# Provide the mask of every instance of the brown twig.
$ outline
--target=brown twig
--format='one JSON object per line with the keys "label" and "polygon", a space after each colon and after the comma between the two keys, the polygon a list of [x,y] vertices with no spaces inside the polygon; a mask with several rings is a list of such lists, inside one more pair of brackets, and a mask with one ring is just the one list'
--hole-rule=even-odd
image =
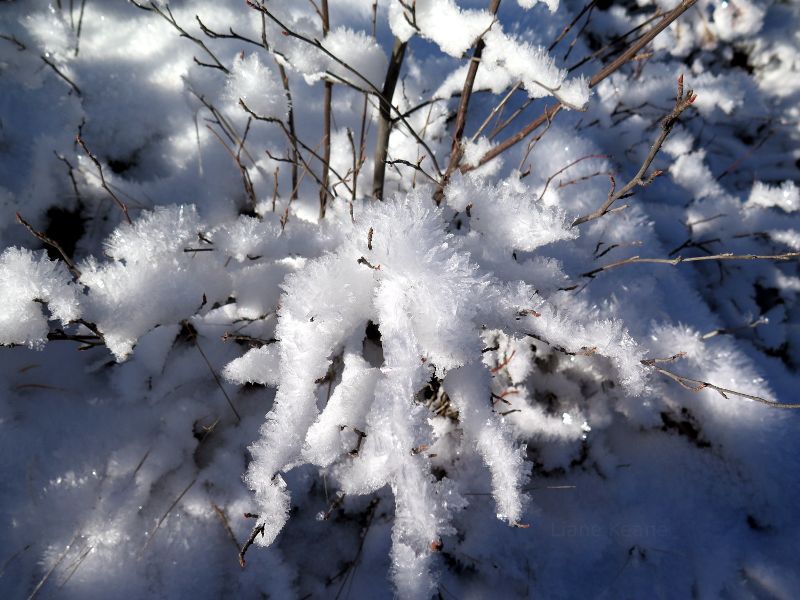
{"label": "brown twig", "polygon": [[[251,110],[241,97],[239,103],[243,110],[256,120],[277,124],[286,137],[295,144],[300,147],[322,163],[325,164],[324,157],[320,156],[314,147],[313,149],[296,137],[282,120],[272,117],[260,115]],[[348,192],[353,192],[347,182],[347,178],[341,175],[329,165],[327,169],[334,174],[342,185],[344,185]],[[322,184],[322,180],[311,170],[301,153],[298,152],[297,156],[300,163],[305,165],[308,171],[319,184]],[[284,162],[292,162],[292,159],[283,159]],[[331,193],[335,196],[335,190],[331,189]],[[274,159],[274,157],[268,153],[269,157]],[[293,198],[297,194],[293,191]]]}
{"label": "brown twig", "polygon": [[223,509],[216,504],[212,502],[211,505],[213,509],[219,518],[229,538],[232,542],[238,552],[240,547],[229,521]]}
{"label": "brown twig", "polygon": [[[324,83],[323,112],[323,162],[322,181],[319,193],[319,218],[322,219],[325,217],[329,194],[329,171],[331,152],[331,110],[333,82],[328,79]],[[323,37],[327,36],[330,28],[328,0],[321,0],[321,8],[320,15],[322,22]]]}
{"label": "brown twig", "polygon": [[97,158],[89,149],[79,133],[74,140],[81,146],[84,151],[97,168],[101,182],[101,187],[108,193],[118,206],[122,212],[128,224],[132,224],[127,205],[117,196],[106,181],[103,169],[101,164]]}
{"label": "brown twig", "polygon": [[399,76],[407,44],[395,37],[391,56],[379,102],[379,114],[374,163],[372,193],[374,198],[382,201],[384,192],[386,162],[388,150],[389,139],[392,127],[391,112],[391,102]]}
{"label": "brown twig", "polygon": [[10,36],[5,34],[0,34],[0,39],[8,41],[12,43],[16,46],[18,51],[24,51],[28,48],[13,35]]}
{"label": "brown twig", "polygon": [[470,142],[474,142],[484,130],[495,116],[503,109],[514,93],[522,86],[522,82],[518,82],[513,86],[512,86],[506,94],[496,106],[492,110],[476,131],[470,138]]}
{"label": "brown twig", "polygon": [[68,256],[59,243],[46,235],[42,232],[38,231],[17,212],[16,215],[17,221],[21,224],[35,237],[44,243],[50,246],[56,250],[70,271],[71,271],[77,280],[81,277],[81,272],[72,259]]}
{"label": "brown twig", "polygon": [[81,0],[81,4],[80,9],[79,16],[76,33],[76,43],[74,52],[74,56],[78,56],[79,51],[79,47],[82,29],[86,0]]}
{"label": "brown twig", "polygon": [[174,27],[178,31],[180,36],[190,40],[203,50],[213,61],[213,64],[201,62],[195,57],[192,58],[197,65],[218,69],[227,74],[231,73],[218,59],[214,53],[210,50],[202,40],[190,34],[178,24],[168,4],[162,10],[158,5],[151,1],[148,5],[141,4],[135,0],[130,0],[130,2],[140,9],[150,12],[154,12],[160,16]]}
{"label": "brown twig", "polygon": [[691,391],[696,392],[706,388],[714,390],[727,399],[729,394],[745,398],[768,406],[772,408],[789,409],[800,409],[800,404],[781,403],[768,400],[764,398],[729,389],[704,381],[682,376],[661,367],[657,366],[658,359],[645,359],[640,361],[643,365],[648,367],[676,382],[684,388]]}
{"label": "brown twig", "polygon": [[41,60],[46,64],[62,79],[74,90],[77,96],[82,96],[82,93],[79,87],[66,75],[45,55],[41,55]]}
{"label": "brown twig", "polygon": [[216,32],[205,25],[200,19],[199,15],[195,15],[195,18],[202,32],[211,39],[233,39],[261,47],[262,43],[256,40],[237,33],[229,26],[229,34]]}
{"label": "brown twig", "polygon": [[196,474],[189,483],[170,505],[149,533],[147,540],[139,553],[143,553],[149,546],[158,531],[171,512],[180,502],[185,495],[197,481],[198,476]]}
{"label": "brown twig", "polygon": [[[198,342],[198,335],[197,331],[192,324],[187,321],[183,321],[182,324],[189,340],[198,350],[214,379],[217,385],[223,394],[236,418],[237,423],[241,422],[241,417],[224,387],[210,361]],[[205,303],[205,294],[203,299]]]}
{"label": "brown twig", "polygon": [[672,259],[662,258],[644,258],[635,256],[624,259],[605,265],[584,273],[580,276],[584,277],[593,278],[597,273],[615,268],[623,265],[647,263],[656,264],[663,264],[675,266],[682,263],[710,261],[743,260],[770,260],[785,261],[796,258],[800,258],[800,252],[790,252],[788,253],[773,255],[757,255],[753,254],[739,255],[728,253],[686,258],[679,256]]}
{"label": "brown twig", "polygon": [[80,535],[79,533],[76,533],[72,540],[68,543],[59,557],[42,577],[29,595],[28,595],[27,600],[33,600],[49,578],[65,559],[67,554]]}
{"label": "brown twig", "polygon": [[599,57],[607,58],[620,49],[619,46],[630,36],[662,16],[661,8],[657,8],[654,14],[626,32],[615,37],[606,44],[591,54],[586,56],[571,66],[567,67],[567,72],[571,72],[579,68],[588,62]]}
{"label": "brown twig", "polygon": [[[245,568],[246,564],[245,556],[247,551],[253,544],[258,535],[264,535],[265,525],[263,524],[258,524],[253,528],[249,537],[239,551],[239,563],[241,568]],[[258,518],[258,515],[251,513],[245,513],[245,518]]]}
{"label": "brown twig", "polygon": [[571,29],[575,26],[582,16],[596,4],[596,0],[590,0],[574,18],[569,24],[564,27],[558,37],[548,46],[547,51],[550,52],[562,41]]}
{"label": "brown twig", "polygon": [[635,188],[648,186],[662,172],[658,170],[654,171],[650,176],[645,177],[648,170],[673,128],[681,114],[690,107],[697,97],[691,89],[684,93],[684,86],[683,75],[679,75],[678,80],[676,101],[673,110],[661,121],[661,130],[659,135],[652,145],[645,159],[634,177],[621,188],[615,191],[614,181],[612,178],[612,187],[605,202],[595,211],[575,219],[570,227],[575,227],[584,223],[600,218],[609,212],[613,204],[618,200],[630,196]]}
{"label": "brown twig", "polygon": [[543,198],[552,180],[567,170],[583,161],[598,158],[609,158],[608,155],[598,154],[591,155],[587,155],[579,158],[571,162],[548,177],[542,190],[538,197],[539,201]]}
{"label": "brown twig", "polygon": [[[464,151],[462,143],[468,109],[478,69],[485,46],[484,39],[482,35],[475,43],[473,53],[467,71],[456,115],[449,162],[441,181],[434,194],[434,201],[439,205],[444,196],[444,188],[447,184],[452,174],[458,167],[461,162]],[[501,0],[490,0],[489,7],[489,14],[496,15]]]}
{"label": "brown twig", "polygon": [[[259,11],[267,16],[283,30],[284,35],[297,39],[314,47],[349,72],[365,83],[368,89],[381,100],[385,101],[391,110],[397,113],[400,120],[405,126],[419,145],[425,149],[434,165],[438,174],[441,175],[441,171],[433,153],[425,141],[410,124],[399,110],[391,102],[391,98],[387,98],[369,79],[356,69],[324,47],[319,40],[310,38],[291,29],[282,22],[263,5],[256,4],[253,0],[245,0],[247,5],[253,9]],[[360,91],[365,91],[365,89],[354,86]]]}
{"label": "brown twig", "polygon": [[[661,20],[636,41],[621,55],[611,63],[596,73],[589,82],[589,87],[593,88],[620,68],[674,21],[695,4],[698,0],[683,0],[674,9],[664,14]],[[479,167],[496,157],[515,145],[552,118],[563,108],[563,104],[559,102],[555,106],[548,108],[537,118],[530,122],[515,134],[489,150],[479,159],[475,165],[461,165],[461,172],[467,172]]]}

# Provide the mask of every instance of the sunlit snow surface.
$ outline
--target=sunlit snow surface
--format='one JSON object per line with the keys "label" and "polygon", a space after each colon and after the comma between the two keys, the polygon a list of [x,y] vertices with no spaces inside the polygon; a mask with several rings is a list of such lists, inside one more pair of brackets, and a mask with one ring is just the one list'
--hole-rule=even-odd
{"label": "sunlit snow surface", "polygon": [[[800,593],[797,541],[800,537],[800,411],[782,411],[708,389],[694,392],[642,365],[641,360],[682,355],[664,369],[784,404],[800,401],[800,277],[797,260],[624,265],[588,278],[581,274],[625,258],[800,252],[800,10],[790,2],[701,0],[628,67],[588,90],[599,61],[566,71],[608,42],[676,3],[597,3],[553,50],[547,48],[584,7],[584,2],[502,1],[496,23],[479,0],[417,0],[416,31],[397,0],[379,0],[374,38],[370,0],[330,0],[331,30],[323,44],[340,62],[289,35],[238,0],[171,3],[175,23],[204,43],[226,70],[208,67],[215,59],[158,15],[122,1],[0,1],[0,345],[0,486],[0,598],[592,598],[796,598]],[[524,142],[478,170],[453,176],[438,208],[425,173],[447,165],[454,115],[475,36],[488,32],[466,129],[465,164],[471,164],[559,98],[579,110],[562,111],[535,147]],[[362,88],[382,87],[394,36],[410,40],[394,102],[428,148],[398,125],[390,140],[386,185],[386,203],[370,202],[377,106],[367,103],[364,159],[353,193],[353,156],[361,141]],[[631,206],[575,229],[569,223],[604,203],[612,174],[619,187],[636,172],[673,101],[679,73],[698,95],[653,164],[665,173],[625,202]],[[324,222],[317,224],[324,77],[333,79],[332,182],[338,182]],[[294,32],[321,40],[320,22],[311,2],[267,3]],[[291,149],[278,125],[247,117],[239,99],[260,119],[285,119],[291,105],[305,161],[292,202]],[[75,261],[72,272],[16,221],[15,213],[60,242]],[[130,209],[130,225],[103,186],[95,165],[74,141],[78,132],[102,165],[107,185]],[[475,135],[494,107],[517,81],[521,84],[499,116]],[[255,525],[265,525],[240,568],[237,552]],[[107,345],[76,351],[94,333],[75,319],[97,325]],[[521,117],[495,138],[492,130],[532,98]],[[292,102],[285,96],[281,67],[289,78]]]}

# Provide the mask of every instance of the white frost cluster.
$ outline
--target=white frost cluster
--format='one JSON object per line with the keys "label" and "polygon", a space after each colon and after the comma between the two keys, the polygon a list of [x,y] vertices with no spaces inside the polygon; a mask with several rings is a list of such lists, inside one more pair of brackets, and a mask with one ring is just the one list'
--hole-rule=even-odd
{"label": "white frost cluster", "polygon": [[[288,519],[289,497],[281,473],[304,462],[333,470],[342,491],[351,495],[369,494],[388,484],[395,495],[396,507],[392,554],[395,583],[402,596],[426,598],[431,588],[431,545],[451,531],[451,511],[464,504],[452,480],[433,481],[429,457],[422,450],[439,442],[427,408],[414,399],[432,377],[439,379],[459,417],[463,448],[478,452],[489,470],[498,517],[515,525],[523,516],[524,496],[520,489],[527,478],[523,449],[516,443],[512,428],[491,406],[493,371],[483,364],[484,326],[494,321],[513,331],[530,331],[575,351],[603,339],[603,345],[590,351],[610,358],[633,393],[642,390],[644,376],[636,359],[637,347],[620,323],[600,320],[587,324],[573,322],[561,311],[546,304],[528,285],[507,285],[484,273],[464,249],[468,239],[447,235],[442,210],[431,207],[427,196],[414,192],[404,198],[368,205],[357,212],[355,223],[341,222],[348,230],[336,252],[311,261],[285,281],[274,346],[252,350],[226,367],[226,376],[233,381],[277,382],[277,395],[258,442],[251,446],[253,458],[246,480],[256,493],[265,534],[256,541],[269,545]],[[448,190],[448,202],[455,207],[470,201],[473,227],[495,248],[532,249],[555,240],[573,237],[558,210],[533,205],[520,184],[491,187],[472,182]],[[373,363],[364,348],[367,323],[377,323],[381,335],[382,363]],[[527,377],[529,352],[521,349],[519,361],[509,368],[513,381]],[[331,392],[319,384],[337,363],[342,365],[341,378]],[[530,219],[518,221],[522,213],[530,213]]]}
{"label": "white frost cluster", "polygon": [[[494,93],[499,93],[520,81],[531,98],[555,96],[568,108],[582,109],[588,101],[590,94],[587,80],[582,77],[567,79],[567,71],[557,67],[554,60],[544,47],[525,42],[503,31],[502,26],[492,20],[492,15],[485,11],[462,11],[449,0],[437,0],[442,4],[448,4],[448,18],[442,19],[441,12],[427,26],[424,18],[420,21],[420,4],[427,7],[427,3],[416,3],[417,24],[421,34],[439,45],[444,52],[460,58],[473,44],[477,37],[482,36],[485,44],[475,82],[475,89],[489,89]],[[462,88],[467,65],[449,75],[436,92],[436,97],[448,97]],[[410,36],[413,30],[408,23],[400,3],[396,2],[392,7],[392,27],[398,37]],[[442,22],[449,22],[452,26],[442,27]]]}
{"label": "white frost cluster", "polygon": [[557,207],[548,206],[535,199],[535,192],[529,188],[519,179],[509,178],[496,185],[487,185],[478,179],[468,176],[461,178],[456,178],[447,189],[446,198],[449,205],[456,210],[469,212],[471,229],[481,235],[481,239],[496,248],[532,251],[539,247],[553,242],[577,237],[577,232],[569,227],[564,212]]}
{"label": "white frost cluster", "polygon": [[[426,206],[423,198],[413,194],[405,200],[386,202],[363,209],[342,246],[335,253],[308,263],[303,271],[287,278],[276,331],[280,349],[277,396],[258,443],[251,447],[254,460],[246,476],[261,506],[261,521],[265,526],[264,543],[270,544],[287,520],[288,498],[278,472],[304,461],[326,467],[348,455],[358,442],[358,430],[366,434],[357,458],[337,464],[336,471],[342,490],[350,494],[367,494],[389,484],[395,494],[397,510],[392,549],[396,583],[406,597],[424,597],[430,589],[431,544],[450,531],[450,510],[461,503],[456,493],[431,479],[429,458],[416,449],[434,443],[424,407],[414,402],[416,394],[434,374],[442,379],[460,413],[467,444],[477,446],[491,472],[499,514],[513,524],[521,518],[522,455],[500,419],[489,409],[489,372],[481,368],[480,312],[501,292],[459,249],[455,239],[445,233],[441,211]],[[317,411],[317,381],[325,376],[337,351],[343,353],[343,376],[321,414]],[[377,322],[382,336],[383,365],[372,366],[360,355],[367,322]],[[245,378],[236,365],[237,378]],[[443,502],[444,493],[454,497]]]}
{"label": "white frost cluster", "polygon": [[91,258],[82,266],[81,282],[89,288],[85,311],[88,319],[95,323],[104,335],[106,344],[119,361],[124,359],[132,350],[138,338],[157,325],[177,322],[194,314],[203,303],[224,299],[231,286],[224,270],[213,268],[218,259],[213,252],[184,252],[200,243],[197,236],[204,228],[194,206],[167,206],[144,214],[131,225],[122,223],[113,233],[107,242],[106,253],[113,260],[102,264]]}
{"label": "white frost cluster", "polygon": [[227,80],[225,87],[224,97],[230,104],[231,111],[239,112],[239,100],[242,99],[252,111],[261,116],[285,120],[288,111],[286,95],[273,69],[263,64],[257,53],[253,53],[247,56],[237,56],[233,64],[231,75]]}
{"label": "white frost cluster", "polygon": [[754,184],[746,205],[750,207],[757,207],[764,208],[777,207],[788,213],[800,210],[800,189],[791,181],[785,181],[781,186],[771,186],[757,180]]}
{"label": "white frost cluster", "polygon": [[482,58],[482,68],[488,69],[490,77],[507,78],[506,86],[520,80],[531,98],[539,98],[551,95],[557,97],[569,108],[582,108],[588,101],[590,92],[587,81],[583,78],[566,79],[567,71],[557,67],[554,60],[547,52],[545,48],[520,41],[505,33],[498,27],[493,27],[484,37],[486,44]]}
{"label": "white frost cluster", "polygon": [[749,0],[739,0],[731,1],[725,0],[716,4],[713,14],[713,22],[717,35],[723,40],[727,41],[755,33],[761,29],[765,11],[760,5]]}
{"label": "white frost cluster", "polygon": [[485,10],[464,10],[458,7],[453,0],[418,0],[413,3],[414,10],[413,15],[397,0],[393,0],[390,6],[389,23],[395,36],[405,42],[418,32],[438,45],[443,52],[456,58],[460,57],[474,44],[475,40],[492,26],[493,16]]}
{"label": "white frost cluster", "polygon": [[550,12],[555,12],[558,8],[559,4],[559,0],[517,0],[518,5],[525,9],[530,9],[534,7],[537,3],[545,4]]}
{"label": "white frost cluster", "polygon": [[53,319],[58,319],[65,324],[75,320],[81,316],[78,287],[73,284],[70,276],[62,263],[49,260],[44,251],[35,252],[12,247],[6,249],[0,256],[0,341],[1,345],[22,344],[38,348],[43,346],[47,338],[48,328],[47,321],[38,302],[45,303]]}
{"label": "white frost cluster", "polygon": [[293,24],[309,38],[318,40],[327,51],[339,60],[336,60],[320,49],[311,50],[304,42],[294,39],[281,39],[280,29],[273,29],[276,42],[280,51],[284,53],[290,67],[303,74],[306,81],[310,83],[326,78],[332,81],[344,80],[360,88],[370,89],[364,79],[380,90],[382,85],[388,62],[385,52],[375,38],[362,31],[358,31],[345,27],[334,27],[323,37],[316,27],[305,21],[300,21]]}

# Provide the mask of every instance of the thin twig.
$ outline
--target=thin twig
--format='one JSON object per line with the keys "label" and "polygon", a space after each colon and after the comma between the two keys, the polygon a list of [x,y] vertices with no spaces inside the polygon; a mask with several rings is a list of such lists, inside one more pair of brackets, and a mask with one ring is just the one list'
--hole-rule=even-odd
{"label": "thin twig", "polygon": [[522,86],[522,82],[518,82],[513,86],[512,86],[503,98],[492,110],[477,130],[470,138],[470,142],[474,143],[477,138],[481,134],[491,121],[503,108],[510,99],[513,94]]}
{"label": "thin twig", "polygon": [[248,6],[266,15],[283,30],[284,35],[300,40],[314,47],[365,83],[370,90],[382,100],[388,103],[389,108],[398,114],[400,119],[414,138],[427,152],[436,169],[437,174],[441,175],[441,170],[432,151],[424,140],[410,124],[399,110],[391,102],[391,98],[387,98],[367,77],[330,51],[317,39],[312,39],[289,28],[282,22],[263,5],[256,4],[253,0],[245,0]]}
{"label": "thin twig", "polygon": [[19,223],[23,225],[32,235],[47,245],[49,245],[57,251],[68,268],[72,272],[76,279],[81,278],[81,272],[76,265],[63,249],[60,244],[43,233],[38,231],[17,212],[16,217]]}
{"label": "thin twig", "polygon": [[[238,102],[242,108],[246,112],[253,118],[260,121],[277,124],[289,140],[301,147],[324,165],[325,163],[324,157],[320,156],[315,149],[309,146],[296,137],[280,119],[260,115],[251,110],[241,97]],[[347,178],[341,175],[328,164],[328,170],[334,174],[342,185],[344,185],[348,192],[352,192],[351,188],[347,183]],[[311,171],[312,176],[320,183],[323,182]],[[299,152],[298,157],[301,163],[305,161]],[[336,192],[332,190],[334,197]],[[287,162],[291,162],[290,158]]]}
{"label": "thin twig", "polygon": [[672,259],[662,258],[644,258],[635,256],[624,259],[605,265],[584,273],[580,276],[584,277],[593,278],[597,273],[615,268],[623,265],[647,263],[656,264],[663,264],[675,266],[682,263],[710,261],[743,260],[769,260],[786,261],[792,259],[800,258],[800,252],[790,252],[788,253],[773,255],[758,255],[752,254],[740,255],[736,255],[732,253],[727,253],[686,258],[679,256]]}
{"label": "thin twig", "polygon": [[[596,87],[599,83],[618,70],[674,21],[695,4],[698,0],[683,0],[674,9],[664,14],[662,19],[635,42],[621,55],[611,63],[596,73],[589,82],[590,88]],[[559,102],[554,106],[545,110],[539,117],[529,123],[515,134],[489,150],[473,165],[461,165],[461,171],[466,172],[476,169],[504,152],[515,145],[552,118],[563,108],[563,104]]]}
{"label": "thin twig", "polygon": [[587,155],[579,158],[571,162],[548,177],[542,190],[538,197],[539,201],[543,198],[552,180],[567,170],[585,160],[597,158],[609,158],[608,155],[598,154],[591,155]]}
{"label": "thin twig", "polygon": [[75,82],[66,75],[45,55],[41,55],[42,61],[46,64],[62,79],[71,86],[71,87],[79,97],[83,95],[80,89],[75,83]]}
{"label": "thin twig", "polygon": [[596,4],[596,0],[590,0],[573,19],[569,24],[564,27],[558,37],[548,46],[547,51],[550,52],[558,45],[586,12]]}
{"label": "thin twig", "polygon": [[241,417],[224,387],[217,374],[206,355],[199,344],[195,336],[194,344],[203,358],[209,369],[217,385],[221,390],[237,420],[237,423],[241,422]]}
{"label": "thin twig", "polygon": [[388,153],[389,139],[392,127],[391,112],[391,102],[399,76],[407,44],[395,37],[391,56],[379,102],[379,111],[378,128],[375,151],[372,190],[373,197],[379,200],[383,199],[384,192],[386,161]]}
{"label": "thin twig", "polygon": [[82,29],[82,25],[84,16],[84,12],[86,0],[81,0],[81,4],[80,9],[79,16],[76,33],[76,43],[74,52],[74,56],[78,56],[79,51],[79,47]]}
{"label": "thin twig", "polygon": [[158,531],[171,512],[180,502],[184,496],[196,482],[198,477],[196,474],[189,483],[179,495],[175,499],[157,522],[153,529],[149,532],[147,540],[139,553],[143,553],[149,546]]}
{"label": "thin twig", "polygon": [[768,400],[764,398],[729,389],[704,381],[682,376],[661,367],[657,366],[657,361],[653,359],[645,359],[640,361],[643,365],[648,367],[676,382],[684,388],[691,391],[696,392],[706,388],[714,390],[727,399],[729,394],[745,398],[768,406],[772,408],[789,409],[800,409],[800,404],[781,403]]}
{"label": "thin twig", "polygon": [[0,39],[3,39],[12,43],[16,46],[18,51],[24,51],[28,48],[13,35],[10,36],[5,34],[0,34]]}
{"label": "thin twig", "polygon": [[[329,197],[329,181],[330,173],[329,169],[331,154],[331,113],[333,81],[327,80],[324,83],[323,112],[323,162],[322,181],[319,193],[319,218],[323,219],[326,213],[326,209]],[[322,22],[323,38],[327,36],[330,28],[330,22],[328,0],[321,0],[321,9],[319,12]]]}
{"label": "thin twig", "polygon": [[200,61],[195,57],[192,58],[197,65],[218,69],[227,74],[231,73],[218,59],[214,53],[210,50],[202,40],[190,34],[178,24],[168,4],[162,10],[158,5],[151,1],[148,6],[141,4],[135,0],[130,0],[131,3],[143,10],[156,13],[169,23],[179,32],[180,36],[190,40],[203,50],[214,62],[213,64],[205,63]]}
{"label": "thin twig", "polygon": [[586,215],[576,218],[570,227],[575,227],[581,224],[600,218],[609,212],[613,204],[618,200],[629,196],[636,187],[645,187],[663,172],[656,170],[649,177],[645,176],[652,163],[683,112],[691,106],[697,97],[691,89],[684,93],[683,75],[679,75],[678,80],[676,101],[673,110],[662,120],[660,134],[651,147],[645,159],[634,177],[621,188],[615,191],[614,181],[612,178],[612,187],[605,202],[596,210]]}
{"label": "thin twig", "polygon": [[[444,197],[444,189],[453,173],[458,167],[461,162],[464,152],[462,142],[470,100],[485,44],[483,35],[475,43],[473,53],[467,71],[456,115],[449,162],[441,181],[434,194],[434,200],[438,206]],[[490,0],[489,12],[494,18],[500,5],[500,0]]]}
{"label": "thin twig", "polygon": [[219,518],[229,538],[238,552],[240,547],[235,535],[230,525],[228,518],[223,509],[218,506],[217,504],[212,502],[211,505],[213,509]]}
{"label": "thin twig", "polygon": [[104,172],[101,164],[97,158],[89,149],[79,133],[74,140],[81,146],[84,151],[97,168],[101,182],[101,187],[111,196],[122,212],[128,224],[132,224],[131,218],[128,212],[128,207],[114,192],[108,184],[105,178]]}
{"label": "thin twig", "polygon": [[[239,553],[239,563],[241,568],[245,568],[246,564],[245,555],[248,550],[253,544],[258,535],[264,535],[265,525],[263,524],[258,524],[253,528],[249,537],[242,547]],[[250,518],[258,518],[258,515],[250,513],[245,513],[245,517]]]}
{"label": "thin twig", "polygon": [[44,575],[37,584],[27,598],[27,600],[33,600],[55,570],[63,561],[71,548],[80,535],[79,533],[76,533],[72,540],[67,545],[57,560]]}

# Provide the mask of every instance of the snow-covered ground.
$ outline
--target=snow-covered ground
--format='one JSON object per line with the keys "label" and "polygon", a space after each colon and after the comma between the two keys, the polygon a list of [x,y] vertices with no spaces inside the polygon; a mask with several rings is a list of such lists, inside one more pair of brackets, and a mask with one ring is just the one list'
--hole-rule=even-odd
{"label": "snow-covered ground", "polygon": [[[5,598],[685,598],[794,598],[799,597],[800,393],[800,4],[757,0],[624,2],[447,0],[212,1],[8,0],[0,3],[0,597]],[[456,163],[450,157],[464,84],[479,39],[480,57]],[[388,115],[391,124],[382,201],[374,200],[375,163]],[[331,91],[329,170],[325,172],[325,87]],[[400,66],[391,106],[378,104],[394,66]]]}

